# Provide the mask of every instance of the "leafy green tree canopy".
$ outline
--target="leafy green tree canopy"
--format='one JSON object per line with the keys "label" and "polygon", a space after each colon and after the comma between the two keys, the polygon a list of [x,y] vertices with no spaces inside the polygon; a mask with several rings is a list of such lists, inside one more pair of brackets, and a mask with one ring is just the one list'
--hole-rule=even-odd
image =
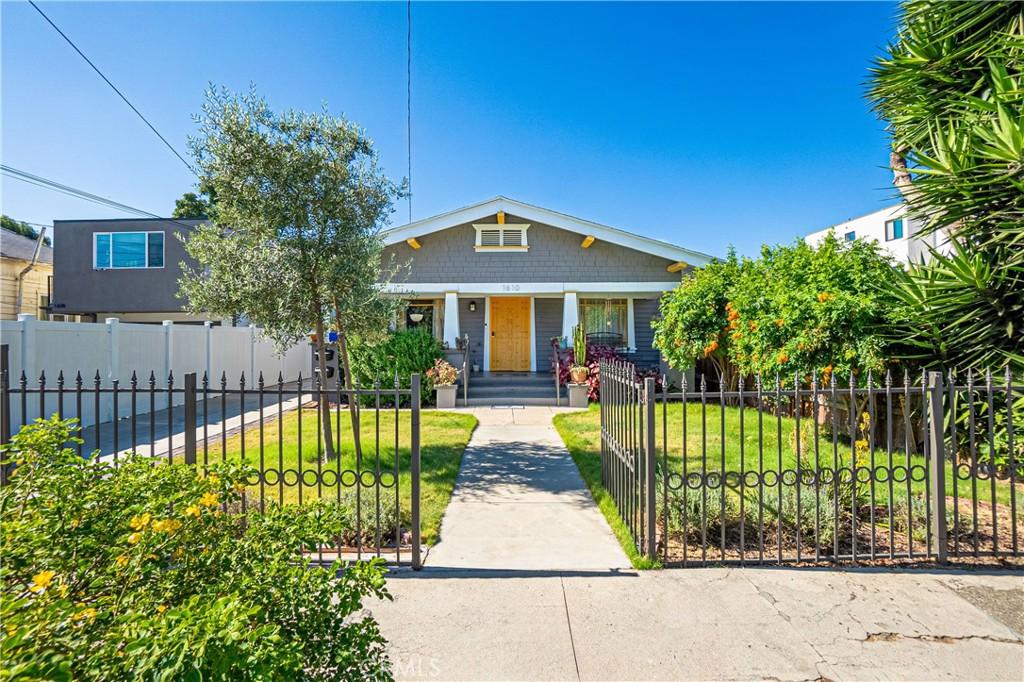
{"label": "leafy green tree canopy", "polygon": [[661,300],[662,319],[655,323],[655,344],[675,368],[690,367],[697,358],[710,357],[728,381],[737,372],[743,375],[760,374],[766,377],[778,374],[785,380],[817,378],[827,382],[835,372],[840,375],[884,370],[886,342],[880,326],[891,304],[887,294],[876,285],[894,276],[894,267],[872,242],[843,243],[831,235],[815,248],[800,240],[791,245],[764,247],[759,258],[738,260],[732,252],[726,260],[704,267]]}
{"label": "leafy green tree canopy", "polygon": [[[38,239],[39,232],[27,223],[12,218],[6,215],[0,215],[0,226],[4,229],[34,240]],[[43,242],[48,246],[53,245],[49,236],[45,236]]]}
{"label": "leafy green tree canopy", "polygon": [[[371,298],[382,296],[374,276],[380,273],[380,232],[403,190],[380,170],[371,140],[361,128],[341,117],[293,111],[276,113],[254,92],[239,96],[222,89],[210,89],[199,117],[200,134],[189,141],[198,169],[216,200],[209,204],[211,223],[192,232],[185,246],[199,266],[186,269],[179,285],[192,310],[222,315],[246,315],[282,348],[315,331],[318,349],[323,349],[329,317],[369,308]],[[322,402],[325,448],[329,458],[333,452],[326,398]],[[326,371],[321,351],[321,375]]]}

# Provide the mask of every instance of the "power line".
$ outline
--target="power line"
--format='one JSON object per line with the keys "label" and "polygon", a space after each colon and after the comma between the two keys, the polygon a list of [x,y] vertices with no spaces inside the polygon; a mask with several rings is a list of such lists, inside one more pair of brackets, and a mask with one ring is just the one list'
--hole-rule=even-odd
{"label": "power line", "polygon": [[26,183],[121,211],[135,214],[142,217],[165,220],[189,229],[193,226],[173,218],[168,218],[119,202],[34,174],[14,168],[5,164],[0,164],[3,174]]}
{"label": "power line", "polygon": [[412,221],[412,184],[411,161],[411,69],[412,25],[412,0],[407,0],[407,177],[408,185],[407,189],[408,193],[408,218],[410,224]]}
{"label": "power line", "polygon": [[110,80],[82,51],[38,6],[33,0],[27,1],[82,58],[115,92],[167,147],[194,175],[199,176],[192,166],[168,141]]}

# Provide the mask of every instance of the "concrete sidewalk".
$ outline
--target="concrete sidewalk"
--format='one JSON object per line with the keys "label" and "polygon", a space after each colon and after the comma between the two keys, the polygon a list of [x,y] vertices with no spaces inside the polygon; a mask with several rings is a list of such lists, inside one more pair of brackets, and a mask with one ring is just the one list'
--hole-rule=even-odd
{"label": "concrete sidewalk", "polygon": [[680,569],[657,571],[504,571],[427,569],[417,574],[404,569],[393,574],[388,585],[396,600],[369,606],[381,623],[398,679],[475,680],[890,680],[1024,680],[1024,575],[1018,572],[830,570],[804,568]]}
{"label": "concrete sidewalk", "polygon": [[428,552],[425,563],[429,567],[538,570],[627,568],[631,565],[592,498],[550,419],[560,408],[531,406],[526,408],[469,408],[480,421],[463,455],[461,470],[440,531],[441,541]]}

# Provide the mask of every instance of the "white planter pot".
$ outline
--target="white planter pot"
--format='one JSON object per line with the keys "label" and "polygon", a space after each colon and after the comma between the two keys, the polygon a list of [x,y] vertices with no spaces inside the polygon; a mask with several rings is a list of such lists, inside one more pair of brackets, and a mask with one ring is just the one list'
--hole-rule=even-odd
{"label": "white planter pot", "polygon": [[569,398],[569,406],[572,408],[587,408],[589,403],[588,394],[588,384],[572,384],[568,384]]}
{"label": "white planter pot", "polygon": [[455,408],[456,400],[457,385],[442,385],[435,387],[436,393],[436,404],[437,408]]}

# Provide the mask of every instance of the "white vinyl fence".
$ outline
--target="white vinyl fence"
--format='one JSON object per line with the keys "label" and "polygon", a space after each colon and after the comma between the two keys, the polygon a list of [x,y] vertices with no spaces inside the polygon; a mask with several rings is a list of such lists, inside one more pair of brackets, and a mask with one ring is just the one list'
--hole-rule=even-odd
{"label": "white vinyl fence", "polygon": [[[41,374],[45,374],[47,388],[55,388],[61,373],[69,396],[64,402],[65,418],[79,417],[84,426],[96,423],[93,400],[83,402],[81,415],[76,414],[75,401],[71,398],[80,371],[84,387],[92,388],[98,371],[101,387],[109,387],[117,380],[121,388],[128,388],[134,372],[140,392],[148,390],[151,372],[155,375],[157,388],[166,388],[168,376],[173,373],[175,387],[181,387],[185,373],[195,372],[200,386],[204,372],[209,377],[210,387],[219,389],[222,375],[226,375],[229,388],[237,388],[244,372],[247,387],[253,387],[261,373],[267,386],[276,385],[281,374],[287,383],[295,381],[300,372],[309,375],[310,351],[307,343],[300,343],[278,356],[273,344],[261,336],[259,328],[215,326],[208,322],[201,325],[176,324],[167,320],[161,325],[120,323],[116,318],[108,318],[104,324],[40,321],[30,314],[21,314],[17,321],[0,321],[0,343],[9,346],[10,382],[12,388],[18,386],[23,371],[30,388],[36,388]],[[111,394],[103,394],[100,401],[100,423],[113,419],[113,400]],[[15,426],[23,422],[20,402],[12,401],[11,423]],[[58,396],[48,393],[43,417],[57,411]],[[33,398],[26,407],[28,421],[40,416],[39,401]],[[130,406],[123,399],[118,406],[119,418],[130,414]],[[137,414],[149,412],[149,402],[139,400]],[[165,395],[158,395],[155,409],[167,408]],[[180,404],[182,395],[176,394],[174,404]]]}

